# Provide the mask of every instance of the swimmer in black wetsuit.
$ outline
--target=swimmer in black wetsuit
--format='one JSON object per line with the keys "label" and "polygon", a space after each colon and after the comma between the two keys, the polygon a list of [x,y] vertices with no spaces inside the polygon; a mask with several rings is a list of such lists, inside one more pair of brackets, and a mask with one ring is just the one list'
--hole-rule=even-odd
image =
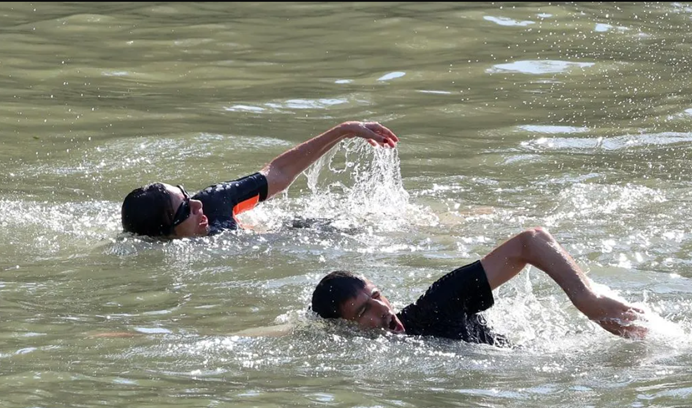
{"label": "swimmer in black wetsuit", "polygon": [[259,203],[271,197],[289,187],[298,175],[342,140],[346,138],[359,137],[366,139],[373,146],[395,147],[399,138],[389,129],[375,122],[345,122],[279,155],[258,172],[233,181],[229,181],[212,185],[190,197],[182,185],[175,186],[163,183],[154,183],[135,189],[127,195],[122,205],[121,216],[123,229],[127,232],[155,237],[178,238],[210,235],[225,229],[238,229],[236,215],[253,208]]}
{"label": "swimmer in black wetsuit", "polygon": [[533,228],[518,234],[496,248],[480,260],[455,270],[440,278],[414,303],[407,306],[399,313],[394,312],[389,302],[372,282],[346,271],[334,271],[323,278],[314,290],[311,305],[312,310],[323,318],[341,318],[356,322],[359,327],[365,329],[380,329],[403,334],[439,337],[506,347],[510,343],[504,336],[494,333],[480,313],[495,304],[492,291],[514,277],[529,263],[548,274],[563,290],[582,313],[611,333],[628,338],[643,338],[648,330],[636,320],[644,318],[644,311],[602,294],[596,293],[590,281],[566,251],[543,228]]}

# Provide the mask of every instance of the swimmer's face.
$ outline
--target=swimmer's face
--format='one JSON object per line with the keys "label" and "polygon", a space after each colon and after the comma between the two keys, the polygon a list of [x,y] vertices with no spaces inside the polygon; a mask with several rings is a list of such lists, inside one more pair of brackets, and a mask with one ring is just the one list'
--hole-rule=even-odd
{"label": "swimmer's face", "polygon": [[203,214],[203,205],[201,201],[190,198],[184,190],[177,186],[173,186],[168,184],[164,184],[169,194],[174,214],[178,221],[183,220],[174,228],[172,237],[177,238],[204,236],[208,235],[209,229],[207,217]]}
{"label": "swimmer's face", "polygon": [[383,296],[375,285],[366,280],[365,286],[356,293],[356,296],[347,300],[341,305],[340,314],[344,319],[356,322],[361,329],[382,329],[397,333],[405,333],[405,328],[394,312],[388,300]]}

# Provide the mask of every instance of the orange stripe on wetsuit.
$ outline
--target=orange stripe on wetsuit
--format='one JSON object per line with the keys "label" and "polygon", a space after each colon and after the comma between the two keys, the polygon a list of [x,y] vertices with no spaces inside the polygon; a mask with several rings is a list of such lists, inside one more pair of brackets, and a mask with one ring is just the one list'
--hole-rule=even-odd
{"label": "orange stripe on wetsuit", "polygon": [[260,195],[258,194],[237,204],[233,209],[233,216],[237,223],[238,221],[236,216],[241,213],[252,209],[259,203]]}
{"label": "orange stripe on wetsuit", "polygon": [[242,224],[237,218],[237,215],[243,212],[253,209],[258,203],[260,199],[260,195],[258,194],[237,204],[233,209],[233,219],[235,220],[236,224],[244,229],[252,229],[247,226]]}
{"label": "orange stripe on wetsuit", "polygon": [[258,172],[236,180],[219,183],[208,187],[194,195],[193,198],[200,200],[203,204],[203,209],[208,218],[210,227],[210,234],[214,234],[226,229],[235,229],[239,227],[237,217],[241,213],[253,209],[258,203],[263,201],[267,198],[268,184],[265,176]]}

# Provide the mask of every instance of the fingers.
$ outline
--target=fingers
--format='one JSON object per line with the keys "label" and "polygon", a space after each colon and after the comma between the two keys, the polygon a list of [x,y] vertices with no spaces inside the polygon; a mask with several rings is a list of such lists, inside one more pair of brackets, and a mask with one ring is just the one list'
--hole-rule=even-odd
{"label": "fingers", "polygon": [[642,309],[628,304],[622,301],[605,296],[599,296],[598,300],[593,304],[597,306],[595,312],[587,314],[589,318],[601,326],[602,328],[611,333],[625,338],[640,339],[644,338],[649,330],[645,327],[648,320],[646,312]]}
{"label": "fingers", "polygon": [[617,330],[611,331],[615,334],[625,338],[632,339],[644,339],[648,333],[648,329],[646,327],[637,325],[628,325],[626,326],[621,326],[616,329]]}
{"label": "fingers", "polygon": [[644,339],[648,333],[648,328],[642,325],[641,317],[633,314],[623,314],[622,318],[608,318],[594,321],[597,323],[605,330],[611,333],[625,338],[634,339]]}
{"label": "fingers", "polygon": [[359,137],[364,139],[373,146],[379,146],[395,148],[399,138],[389,129],[376,122],[345,122],[341,125],[344,125],[344,137],[348,138]]}
{"label": "fingers", "polygon": [[359,136],[364,138],[373,146],[379,145],[385,147],[395,148],[397,143],[399,140],[397,136],[389,129],[376,122],[363,122],[361,125],[361,132]]}
{"label": "fingers", "polygon": [[648,329],[644,327],[638,326],[628,331],[627,331],[623,337],[629,338],[631,339],[640,340],[646,338],[646,337],[648,333]]}
{"label": "fingers", "polygon": [[399,139],[391,130],[377,122],[367,122],[363,124],[369,129],[382,136],[386,138],[391,139],[397,143]]}
{"label": "fingers", "polygon": [[635,307],[631,307],[631,311],[632,310],[637,313],[643,315],[645,314],[645,311],[643,309]]}

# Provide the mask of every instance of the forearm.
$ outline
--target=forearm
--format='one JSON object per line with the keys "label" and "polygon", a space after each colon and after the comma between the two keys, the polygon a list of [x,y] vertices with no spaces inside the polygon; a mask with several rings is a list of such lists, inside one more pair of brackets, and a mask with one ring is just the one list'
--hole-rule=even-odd
{"label": "forearm", "polygon": [[515,276],[528,264],[532,265],[549,275],[563,290],[577,308],[583,311],[587,303],[593,300],[594,292],[591,286],[590,281],[567,252],[557,243],[549,233],[540,228],[533,228],[516,235],[498,247],[481,260],[485,270],[490,285],[493,290],[500,286]]}
{"label": "forearm", "polygon": [[529,262],[545,272],[560,285],[575,306],[586,316],[611,333],[628,338],[642,338],[646,336],[648,329],[639,320],[644,315],[644,311],[612,297],[606,294],[597,293],[592,286],[590,279],[585,275],[567,252],[545,231],[537,229],[528,245],[527,258]]}
{"label": "forearm", "polygon": [[300,174],[342,140],[349,135],[348,126],[348,122],[336,126],[317,136],[307,141],[300,144],[278,156],[265,166],[260,172],[267,177],[268,183],[268,198],[288,187],[295,179]]}
{"label": "forearm", "polygon": [[559,285],[573,303],[580,311],[584,312],[590,303],[597,297],[590,280],[572,258],[549,233],[539,228],[527,231],[523,237],[525,249],[523,253],[526,262],[545,272]]}
{"label": "forearm", "polygon": [[575,306],[586,316],[610,332],[625,337],[642,337],[646,335],[647,329],[636,322],[643,310],[629,305],[605,294],[596,293],[589,278],[585,275],[573,259],[548,232],[540,228],[533,228],[518,234],[499,246],[481,260],[491,289],[495,289],[515,276],[529,263],[549,275],[563,290]]}

